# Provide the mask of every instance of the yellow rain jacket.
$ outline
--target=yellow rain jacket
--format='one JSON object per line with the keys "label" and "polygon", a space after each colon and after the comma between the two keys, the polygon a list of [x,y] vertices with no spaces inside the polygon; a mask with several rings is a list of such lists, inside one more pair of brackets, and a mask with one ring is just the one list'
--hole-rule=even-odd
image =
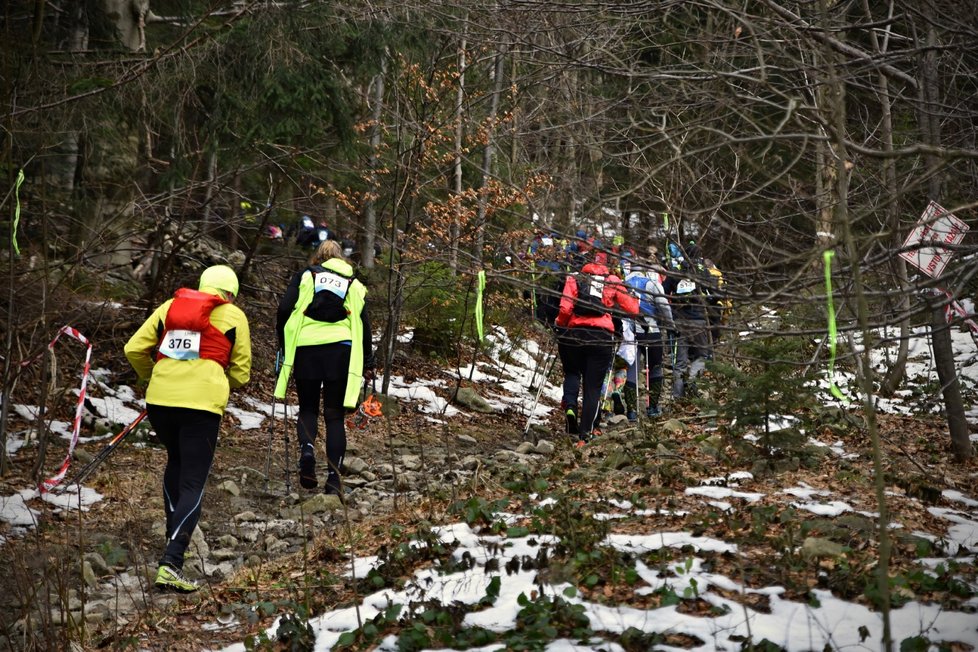
{"label": "yellow rain jacket", "polygon": [[[125,355],[141,380],[150,381],[146,391],[146,404],[197,409],[223,415],[231,389],[243,386],[250,380],[251,358],[250,331],[247,319],[241,309],[230,303],[216,306],[210,313],[210,323],[232,341],[229,364],[226,370],[217,361],[206,359],[194,359],[180,360],[164,357],[158,360],[156,354],[164,332],[167,313],[174,300],[170,299],[157,308],[128,341],[124,349]],[[219,296],[219,291],[209,288],[202,288],[203,292]]]}

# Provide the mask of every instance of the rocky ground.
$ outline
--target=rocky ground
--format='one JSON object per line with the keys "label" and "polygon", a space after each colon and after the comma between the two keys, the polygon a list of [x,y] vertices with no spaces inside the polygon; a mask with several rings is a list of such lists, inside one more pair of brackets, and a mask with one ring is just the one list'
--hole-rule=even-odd
{"label": "rocky ground", "polygon": [[[812,416],[813,434],[826,443],[773,454],[745,447],[709,414],[691,405],[676,405],[667,419],[610,425],[599,440],[579,450],[562,434],[559,414],[523,438],[525,416],[515,407],[483,413],[469,406],[449,419],[434,419],[410,401],[390,399],[384,416],[350,432],[346,465],[347,501],[297,488],[293,456],[286,465],[284,441],[293,428],[280,417],[246,430],[235,416],[226,416],[200,523],[185,570],[205,585],[197,595],[179,596],[154,592],[151,582],[162,546],[163,510],[159,480],[166,454],[145,431],[125,443],[86,484],[104,497],[86,511],[66,510],[35,500],[30,505],[40,513],[37,527],[0,545],[0,647],[16,650],[112,649],[181,650],[217,649],[257,634],[279,616],[305,617],[348,603],[377,587],[348,577],[352,559],[374,555],[385,561],[385,575],[367,580],[393,587],[430,559],[418,558],[404,543],[437,524],[462,520],[488,528],[499,528],[494,512],[537,491],[561,492],[575,508],[554,521],[556,527],[573,529],[614,500],[649,506],[644,517],[615,521],[617,531],[639,528],[685,529],[695,534],[735,538],[748,566],[732,570],[762,587],[776,582],[801,601],[815,585],[859,601],[879,555],[869,514],[876,510],[868,437],[858,417],[831,409]],[[950,465],[946,435],[939,419],[880,416],[890,507],[905,532],[946,532],[948,527],[927,508],[952,505],[943,495],[948,490],[969,491],[978,475],[976,464]],[[273,340],[270,320],[280,279],[266,279],[245,309],[254,324],[255,380],[231,402],[248,410],[272,397]],[[100,343],[99,364],[115,370],[118,384],[130,384],[120,346],[142,317],[121,309],[83,328],[116,335]],[[688,489],[749,472],[750,490],[767,497],[743,510],[724,510]],[[781,489],[792,484],[838,493],[858,511],[834,520],[798,511]],[[443,378],[450,389],[457,379],[444,365],[406,352],[396,358],[394,372],[407,378]],[[29,486],[34,450],[26,446],[11,457],[12,472],[0,480],[0,495],[9,496]],[[894,564],[911,578],[922,545],[938,545],[908,534],[897,538]],[[954,608],[974,595],[958,598],[946,587],[910,583],[901,590]],[[582,591],[607,601],[624,600],[625,588],[603,578],[597,586],[581,583]],[[84,464],[105,442],[81,445],[75,465]],[[487,381],[468,384],[477,393],[505,391]],[[974,563],[955,567],[977,587]],[[730,560],[717,558],[717,570],[729,570]]]}

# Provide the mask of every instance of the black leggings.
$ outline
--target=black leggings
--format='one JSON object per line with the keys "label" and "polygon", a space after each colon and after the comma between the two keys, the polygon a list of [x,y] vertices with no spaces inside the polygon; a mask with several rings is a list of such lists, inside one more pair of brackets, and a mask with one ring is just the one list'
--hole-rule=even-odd
{"label": "black leggings", "polygon": [[147,404],[147,410],[149,419],[159,439],[166,447],[168,455],[163,477],[164,504],[166,519],[166,547],[160,562],[180,569],[183,565],[185,553],[200,517],[204,488],[215,453],[221,419],[221,415],[201,410]]}
{"label": "black leggings", "polygon": [[295,380],[299,406],[297,433],[300,446],[314,445],[318,431],[319,405],[321,397],[326,428],[326,448],[330,478],[336,478],[341,467],[347,446],[345,427],[345,412],[343,401],[346,389],[346,379],[338,381],[297,379]]}
{"label": "black leggings", "polygon": [[578,392],[582,394],[581,410],[578,417],[580,435],[585,436],[591,433],[599,416],[603,382],[608,371],[612,365],[615,351],[613,333],[607,330],[595,328],[575,328],[566,330],[560,337],[558,349],[564,372],[563,405],[576,411]]}

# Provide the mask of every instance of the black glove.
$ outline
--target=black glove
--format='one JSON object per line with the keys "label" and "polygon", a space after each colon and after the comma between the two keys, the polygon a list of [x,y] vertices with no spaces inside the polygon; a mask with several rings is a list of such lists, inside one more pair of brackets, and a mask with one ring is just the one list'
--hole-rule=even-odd
{"label": "black glove", "polygon": [[363,379],[368,382],[372,382],[376,376],[374,367],[366,367],[363,371]]}

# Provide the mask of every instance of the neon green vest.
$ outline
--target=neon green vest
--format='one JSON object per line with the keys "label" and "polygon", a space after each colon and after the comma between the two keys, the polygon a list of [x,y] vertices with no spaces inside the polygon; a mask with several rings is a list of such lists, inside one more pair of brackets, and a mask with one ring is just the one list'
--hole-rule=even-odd
{"label": "neon green vest", "polygon": [[[332,323],[322,322],[309,318],[304,313],[314,297],[314,281],[312,272],[306,271],[301,278],[297,302],[285,326],[285,343],[284,360],[277,380],[274,395],[278,399],[284,399],[294,363],[296,347],[347,341],[351,341],[351,353],[344,402],[346,408],[352,409],[357,406],[362,382],[363,352],[363,325],[360,317],[368,289],[356,278],[350,284],[344,302],[348,315],[343,321]],[[349,263],[340,259],[331,259],[322,264],[324,268],[347,277],[352,276],[353,270]]]}

